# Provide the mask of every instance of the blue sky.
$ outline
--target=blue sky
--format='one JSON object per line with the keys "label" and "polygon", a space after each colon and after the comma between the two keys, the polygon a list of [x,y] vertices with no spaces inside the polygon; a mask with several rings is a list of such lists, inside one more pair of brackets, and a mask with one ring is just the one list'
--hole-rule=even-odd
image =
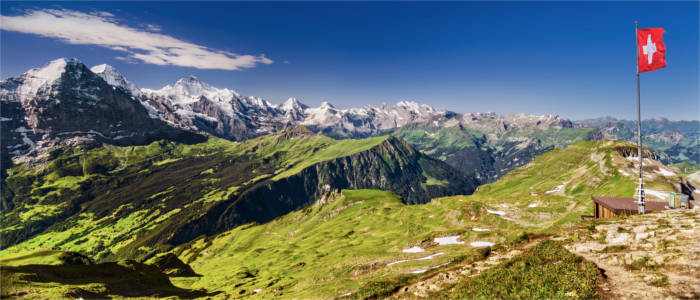
{"label": "blue sky", "polygon": [[[434,3],[406,2],[329,2],[290,3],[268,2],[75,2],[3,2],[0,6],[3,18],[47,15],[47,11],[66,17],[76,17],[108,24],[104,26],[89,26],[57,38],[56,22],[31,22],[33,29],[14,29],[4,20],[0,40],[1,78],[14,76],[59,57],[75,57],[90,65],[109,63],[140,87],[159,88],[191,73],[214,86],[236,89],[240,94],[261,96],[276,104],[294,96],[313,107],[327,100],[339,108],[411,100],[459,112],[550,113],[578,119],[608,115],[629,119],[636,119],[634,19],[640,19],[640,27],[664,27],[668,66],[658,71],[642,74],[642,110],[644,118],[700,119],[698,2],[456,2]],[[91,41],[68,35],[90,30],[86,35],[120,37],[119,31],[99,32],[110,28],[129,29],[135,38],[125,42],[126,47],[97,45]],[[168,53],[168,45],[182,48],[178,53]]]}

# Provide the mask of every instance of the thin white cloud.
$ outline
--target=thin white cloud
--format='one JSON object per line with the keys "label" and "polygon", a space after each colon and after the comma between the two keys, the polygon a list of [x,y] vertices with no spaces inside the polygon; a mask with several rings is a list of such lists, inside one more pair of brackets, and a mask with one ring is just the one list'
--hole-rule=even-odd
{"label": "thin white cloud", "polygon": [[162,30],[163,29],[159,26],[151,24],[147,24],[146,27],[147,30],[154,32],[158,32]]}
{"label": "thin white cloud", "polygon": [[[204,69],[214,69],[235,70],[254,67],[258,64],[270,64],[274,62],[263,55],[242,55],[210,48],[181,40],[161,33],[142,30],[119,24],[112,14],[105,12],[97,12],[89,14],[71,10],[62,10],[47,9],[27,11],[25,15],[11,16],[0,15],[0,29],[4,30],[38,35],[51,38],[55,38],[70,44],[95,45],[127,53],[119,59],[133,62],[138,61],[150,64],[161,65],[171,65]],[[148,26],[147,30],[155,31],[158,26]]]}

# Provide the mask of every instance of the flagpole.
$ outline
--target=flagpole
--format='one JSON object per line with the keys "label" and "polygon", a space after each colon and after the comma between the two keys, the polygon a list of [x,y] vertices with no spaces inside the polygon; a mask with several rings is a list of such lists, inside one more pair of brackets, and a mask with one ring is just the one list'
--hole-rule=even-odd
{"label": "flagpole", "polygon": [[641,129],[640,86],[639,61],[638,29],[638,22],[639,21],[635,20],[635,40],[636,64],[637,68],[636,72],[637,92],[638,131],[638,140],[637,138],[639,161],[639,176],[638,199],[638,210],[639,214],[645,214],[645,197],[643,187],[643,169],[642,146]]}

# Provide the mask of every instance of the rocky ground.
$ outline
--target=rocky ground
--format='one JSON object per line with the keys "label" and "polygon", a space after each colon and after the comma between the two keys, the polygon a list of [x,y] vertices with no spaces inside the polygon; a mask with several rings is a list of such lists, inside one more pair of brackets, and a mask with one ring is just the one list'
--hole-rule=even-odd
{"label": "rocky ground", "polygon": [[[594,263],[599,267],[601,273],[598,292],[605,299],[700,299],[700,207],[690,210],[669,210],[645,215],[601,221],[590,221],[565,231],[561,234],[550,238],[563,242],[569,251]],[[519,255],[543,239],[539,238],[514,247],[502,246],[489,253],[488,258],[428,276],[401,288],[393,297],[397,298],[427,298],[430,293],[450,288],[469,277],[477,276],[490,268]]]}
{"label": "rocky ground", "polygon": [[566,246],[568,250],[593,262],[601,269],[604,275],[600,287],[603,298],[618,299],[656,299],[675,298],[696,299],[700,298],[700,209],[696,208],[692,210],[668,210],[646,215],[608,221],[572,232],[568,238],[576,240]]}

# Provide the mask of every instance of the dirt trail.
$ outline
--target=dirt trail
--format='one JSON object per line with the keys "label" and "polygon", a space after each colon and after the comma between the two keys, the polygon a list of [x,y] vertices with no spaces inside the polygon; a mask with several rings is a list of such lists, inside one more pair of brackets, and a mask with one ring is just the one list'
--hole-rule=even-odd
{"label": "dirt trail", "polygon": [[673,299],[677,298],[694,299],[700,298],[700,209],[691,211],[686,210],[666,211],[640,216],[634,216],[627,219],[610,221],[596,226],[594,231],[580,229],[572,233],[579,241],[568,244],[566,248],[573,253],[595,263],[603,270],[606,277],[600,285],[602,296],[607,299]]}

